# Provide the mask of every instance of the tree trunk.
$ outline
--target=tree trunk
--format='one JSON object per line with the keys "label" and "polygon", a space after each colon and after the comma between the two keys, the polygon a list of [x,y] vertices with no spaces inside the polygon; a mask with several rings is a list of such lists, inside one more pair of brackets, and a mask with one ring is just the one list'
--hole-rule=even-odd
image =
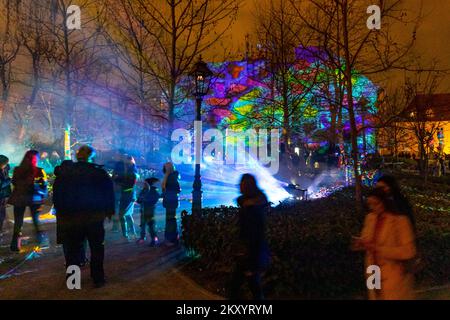
{"label": "tree trunk", "polygon": [[352,93],[353,95],[353,87],[351,83],[351,74],[349,80],[347,84],[348,106],[349,116],[351,131],[351,141],[352,151],[351,153],[353,161],[353,166],[355,178],[355,198],[358,204],[362,207],[362,182],[358,164],[359,162],[359,155],[357,141],[357,137],[358,135],[356,123],[354,111],[353,100]]}
{"label": "tree trunk", "polygon": [[5,109],[6,109],[9,93],[8,82],[6,74],[6,69],[4,65],[2,65],[4,64],[0,65],[0,76],[2,88],[2,94],[0,104],[0,123],[1,123]]}
{"label": "tree trunk", "polygon": [[348,108],[351,133],[351,138],[353,166],[355,178],[355,199],[359,210],[362,210],[362,183],[361,176],[358,169],[359,155],[357,141],[358,134],[355,117],[353,95],[352,74],[352,63],[350,54],[348,22],[348,2],[345,0],[343,4],[343,36],[344,40],[345,62],[345,75],[347,92]]}
{"label": "tree trunk", "polygon": [[0,123],[2,122],[3,114],[6,106],[6,102],[2,100],[0,100]]}
{"label": "tree trunk", "polygon": [[291,133],[290,116],[289,103],[287,95],[287,89],[285,85],[283,83],[283,128],[284,126],[283,135],[283,140],[285,144],[285,149],[288,154],[290,153],[290,145]]}
{"label": "tree trunk", "polygon": [[171,135],[173,131],[174,127],[175,113],[175,98],[177,79],[178,76],[177,71],[177,34],[178,30],[176,18],[176,4],[174,0],[172,0],[170,4],[171,8],[171,18],[172,22],[171,39],[171,59],[170,82],[168,108],[168,127],[167,138],[168,142],[167,145],[169,148],[169,154],[172,147]]}
{"label": "tree trunk", "polygon": [[169,107],[168,114],[168,124],[167,141],[168,141],[167,145],[169,149],[167,151],[170,153],[172,146],[171,136],[174,129],[175,112],[175,83],[174,81],[172,85],[171,83],[169,102],[168,100],[168,109]]}
{"label": "tree trunk", "polygon": [[[330,151],[334,151],[335,147],[337,143],[337,137],[336,132],[338,123],[338,105],[340,104],[336,103],[339,101],[340,93],[338,89],[338,84],[335,78],[333,78],[333,84],[336,89],[334,95],[334,99],[333,103],[330,104],[331,112],[331,120],[330,124],[329,141]],[[331,96],[330,98],[331,102],[333,99]]]}

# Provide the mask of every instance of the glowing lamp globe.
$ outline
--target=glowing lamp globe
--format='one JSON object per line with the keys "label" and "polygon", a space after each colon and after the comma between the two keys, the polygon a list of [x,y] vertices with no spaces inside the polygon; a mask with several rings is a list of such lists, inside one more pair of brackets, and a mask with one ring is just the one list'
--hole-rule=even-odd
{"label": "glowing lamp globe", "polygon": [[195,91],[194,93],[196,97],[200,98],[205,96],[208,92],[212,75],[213,75],[212,71],[208,68],[207,64],[202,60],[201,55],[191,72],[191,77],[193,78],[195,86]]}

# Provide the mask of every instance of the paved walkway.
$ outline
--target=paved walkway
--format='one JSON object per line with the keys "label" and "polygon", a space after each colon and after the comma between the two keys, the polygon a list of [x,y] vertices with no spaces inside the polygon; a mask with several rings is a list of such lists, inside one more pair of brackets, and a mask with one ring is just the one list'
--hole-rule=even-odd
{"label": "paved walkway", "polygon": [[[10,234],[6,235],[0,242],[0,277],[8,271],[21,264],[10,277],[0,281],[0,299],[123,299],[211,300],[223,298],[208,291],[194,282],[179,271],[183,264],[184,252],[181,248],[162,246],[152,249],[146,245],[138,245],[133,242],[129,243],[123,240],[120,234],[110,232],[111,224],[106,225],[107,232],[105,246],[105,270],[108,282],[105,287],[98,289],[93,288],[90,278],[88,266],[82,269],[82,290],[68,290],[65,281],[64,259],[61,246],[55,246],[55,225],[51,223],[44,225],[50,236],[52,246],[30,260],[24,261],[25,257],[33,250],[33,242],[26,246],[24,252],[17,254],[10,253],[9,248]],[[418,293],[418,299],[435,299],[450,300],[450,284],[442,287],[428,288]],[[25,224],[24,235],[33,235],[32,224]]]}
{"label": "paved walkway", "polygon": [[[8,278],[0,281],[0,299],[144,299],[179,299],[183,300],[196,299],[221,299],[198,285],[181,273],[179,269],[183,263],[184,253],[180,248],[162,245],[156,248],[151,248],[147,245],[138,245],[133,242],[129,243],[123,240],[120,234],[109,232],[110,224],[106,226],[107,232],[105,247],[105,271],[107,278],[107,285],[99,289],[93,288],[89,274],[89,267],[82,268],[82,290],[68,290],[65,281],[64,257],[60,246],[55,246],[54,224],[46,224],[45,227],[49,233],[52,245],[50,249],[45,250],[31,259],[25,262]],[[33,249],[33,243],[26,246],[24,252],[17,254],[10,253],[8,246],[10,238],[9,233],[0,243],[0,276],[19,264]],[[31,225],[27,225],[23,233],[32,235]]]}

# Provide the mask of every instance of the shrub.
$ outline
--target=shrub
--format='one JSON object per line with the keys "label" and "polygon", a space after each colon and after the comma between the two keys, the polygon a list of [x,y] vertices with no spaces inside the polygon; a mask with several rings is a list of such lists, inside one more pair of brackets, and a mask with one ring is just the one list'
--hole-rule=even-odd
{"label": "shrub", "polygon": [[[364,295],[365,290],[363,254],[353,252],[349,249],[352,235],[359,234],[364,217],[357,214],[353,197],[353,190],[345,189],[335,193],[329,197],[309,202],[284,203],[270,210],[267,221],[267,238],[271,249],[272,263],[263,280],[269,297],[276,298],[296,297],[307,298],[347,298]],[[196,252],[200,258],[200,262],[209,273],[211,277],[229,274],[233,265],[233,249],[236,244],[237,234],[237,207],[220,207],[211,209],[204,209],[200,216],[187,216],[183,218],[183,240],[186,247]],[[449,231],[450,211],[450,203],[444,202],[443,211],[430,210],[426,204],[429,198],[422,198],[417,189],[410,188],[409,194],[415,205],[417,218],[418,244],[422,256],[424,268],[417,276],[419,283],[434,284],[443,284],[450,276],[450,235]],[[225,276],[222,280],[222,285],[227,280]]]}

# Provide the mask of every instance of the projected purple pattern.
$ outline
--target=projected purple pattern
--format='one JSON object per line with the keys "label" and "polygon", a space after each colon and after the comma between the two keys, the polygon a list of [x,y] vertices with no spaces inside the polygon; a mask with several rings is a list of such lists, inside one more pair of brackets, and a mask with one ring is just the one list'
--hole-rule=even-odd
{"label": "projected purple pattern", "polygon": [[[209,66],[216,76],[212,80],[210,94],[205,97],[203,104],[205,127],[230,128],[234,130],[245,130],[249,128],[274,126],[282,129],[282,111],[280,106],[274,106],[274,102],[278,102],[281,98],[277,92],[270,89],[272,77],[266,67],[266,62],[262,59],[234,61],[219,63],[210,63]],[[326,100],[324,96],[333,97],[336,91],[331,81],[326,82],[330,77],[330,73],[338,75],[338,71],[326,67],[320,62],[326,60],[325,54],[321,53],[317,48],[297,48],[296,53],[297,60],[293,64],[289,70],[289,85],[291,89],[291,99],[294,100],[296,95],[303,100],[299,103],[300,117],[297,123],[292,123],[293,128],[301,132],[306,143],[315,144],[325,147],[327,143],[325,137],[330,128],[331,120],[330,102]],[[358,129],[368,126],[373,120],[372,115],[376,112],[377,88],[370,80],[359,74],[353,74],[355,112]],[[373,129],[364,129],[365,144],[361,137],[358,142],[362,150],[364,143],[367,151],[374,151],[375,137]],[[343,132],[344,138],[349,135],[350,126],[345,106],[343,112]],[[193,110],[193,101],[186,101],[178,109]],[[269,114],[273,115],[276,121],[269,123],[263,121]],[[362,111],[362,98],[367,102]],[[344,93],[344,106],[347,104],[347,98]],[[181,90],[187,90],[184,84]]]}

